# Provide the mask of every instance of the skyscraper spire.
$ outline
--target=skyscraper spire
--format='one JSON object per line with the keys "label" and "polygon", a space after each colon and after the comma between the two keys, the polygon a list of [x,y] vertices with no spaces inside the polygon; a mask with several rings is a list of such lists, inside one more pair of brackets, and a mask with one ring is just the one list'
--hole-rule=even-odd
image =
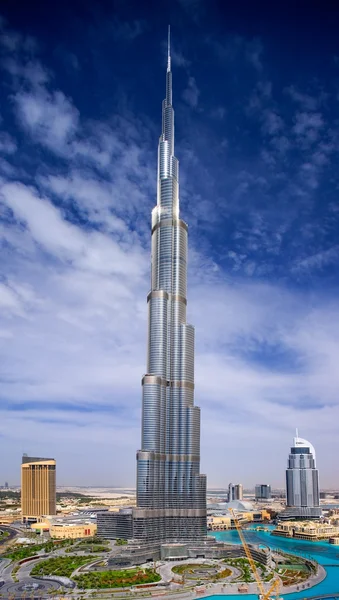
{"label": "skyscraper spire", "polygon": [[148,295],[148,345],[147,372],[142,379],[143,397],[141,449],[137,452],[137,507],[134,511],[134,538],[150,541],[195,540],[206,536],[206,477],[200,474],[200,409],[194,405],[194,328],[186,322],[187,294],[187,224],[179,217],[179,163],[174,153],[174,112],[172,104],[172,81],[169,26],[168,31],[166,86],[166,96],[162,104],[162,127],[158,149],[157,203],[152,212],[152,238],[151,289]]}
{"label": "skyscraper spire", "polygon": [[171,71],[171,55],[170,38],[170,25],[168,25],[168,45],[167,62],[167,72]]}
{"label": "skyscraper spire", "polygon": [[[172,105],[172,81],[171,62],[171,58],[170,35],[170,24],[168,27],[168,37],[167,58],[167,62],[166,85],[166,93],[165,106],[168,107]],[[164,112],[164,106],[163,108],[163,114]],[[164,120],[163,122],[163,128],[164,126]],[[172,155],[173,153],[173,148],[172,150]]]}

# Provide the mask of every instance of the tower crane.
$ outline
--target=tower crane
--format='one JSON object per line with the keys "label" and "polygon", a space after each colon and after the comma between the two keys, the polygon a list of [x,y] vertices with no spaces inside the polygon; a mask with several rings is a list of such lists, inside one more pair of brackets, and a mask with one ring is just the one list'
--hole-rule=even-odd
{"label": "tower crane", "polygon": [[260,600],[270,600],[270,596],[275,589],[278,597],[279,593],[280,581],[279,579],[275,579],[267,592],[261,579],[257,568],[254,561],[249,547],[247,543],[239,521],[235,514],[234,510],[231,508],[230,510],[238,533],[243,547],[247,558],[256,581],[260,596]]}

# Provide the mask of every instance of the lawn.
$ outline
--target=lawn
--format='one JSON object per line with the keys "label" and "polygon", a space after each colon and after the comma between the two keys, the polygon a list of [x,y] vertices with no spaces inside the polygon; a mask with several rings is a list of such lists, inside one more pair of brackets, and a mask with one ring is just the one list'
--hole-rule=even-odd
{"label": "lawn", "polygon": [[135,569],[130,569],[115,571],[90,572],[74,576],[74,580],[79,588],[84,589],[116,588],[133,586],[140,584],[147,584],[160,581],[160,577],[153,569],[147,569],[143,570],[134,568]]}
{"label": "lawn", "polygon": [[4,556],[4,557],[12,559],[14,561],[19,561],[33,556],[43,550],[47,553],[64,546],[70,545],[74,542],[71,540],[62,540],[58,542],[50,541],[46,543],[38,544],[32,544],[25,546],[15,546],[8,551]]}
{"label": "lawn", "polygon": [[[242,571],[241,575],[234,580],[241,582],[250,583],[254,581],[254,577],[249,562],[247,558],[237,558],[231,559],[225,558],[224,562],[231,566],[235,567]],[[265,576],[266,572],[266,568],[259,563],[255,562],[257,569],[260,569],[263,576]]]}
{"label": "lawn", "polygon": [[125,545],[127,545],[127,540],[121,538],[117,538],[116,541],[116,545],[120,546]]}
{"label": "lawn", "polygon": [[65,552],[68,553],[86,552],[87,553],[98,553],[109,552],[110,548],[105,546],[97,545],[92,544],[94,545],[90,546],[77,546],[73,548],[66,549]]}
{"label": "lawn", "polygon": [[0,530],[0,536],[4,538],[9,536],[9,533],[6,531]]}
{"label": "lawn", "polygon": [[55,575],[67,577],[70,577],[73,572],[79,567],[84,565],[92,560],[87,557],[81,556],[68,556],[66,557],[59,557],[51,558],[36,565],[34,567],[31,572],[31,575],[42,576]]}
{"label": "lawn", "polygon": [[106,540],[96,536],[93,536],[93,537],[85,539],[82,539],[79,544],[76,545],[81,546],[86,546],[94,544],[99,545],[109,545],[109,540]]}
{"label": "lawn", "polygon": [[211,569],[211,565],[201,564],[196,564],[192,563],[194,564],[187,564],[177,565],[172,568],[172,571],[177,574],[192,573],[197,570],[202,569]]}
{"label": "lawn", "polygon": [[34,544],[27,546],[16,546],[6,553],[4,555],[5,558],[9,558],[15,561],[18,561],[36,555],[39,551],[44,550],[45,544]]}
{"label": "lawn", "polygon": [[[311,571],[307,568],[298,570],[294,568],[297,565],[286,565],[282,568],[277,569],[277,573],[278,573],[282,582],[285,586],[297,584],[305,582],[311,575]],[[303,565],[299,565],[302,567]]]}

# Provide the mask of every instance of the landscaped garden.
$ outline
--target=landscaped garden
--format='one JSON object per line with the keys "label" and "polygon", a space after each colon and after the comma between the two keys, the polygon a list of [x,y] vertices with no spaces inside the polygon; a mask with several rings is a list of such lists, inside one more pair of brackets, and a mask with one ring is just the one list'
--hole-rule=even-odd
{"label": "landscaped garden", "polygon": [[91,553],[109,552],[110,548],[109,547],[95,544],[83,546],[81,544],[72,548],[66,549],[65,552],[68,553],[84,552]]}
{"label": "landscaped garden", "polygon": [[59,541],[50,541],[46,543],[37,544],[21,545],[17,545],[8,550],[4,555],[5,558],[13,559],[11,560],[15,561],[19,561],[33,556],[39,553],[43,550],[47,553],[51,552],[56,549],[62,547],[73,544],[73,540],[61,540]]}
{"label": "landscaped garden", "polygon": [[212,566],[208,564],[183,563],[185,564],[175,565],[172,569],[173,572],[180,575],[189,573],[191,574],[195,572],[193,571],[200,570],[208,570],[212,569],[217,570]]}
{"label": "landscaped garden", "polygon": [[15,546],[9,550],[4,555],[4,557],[17,561],[33,556],[44,550],[46,544],[31,544],[26,546]]}
{"label": "landscaped garden", "polygon": [[[241,582],[250,583],[254,581],[254,577],[248,560],[247,558],[236,558],[232,559],[224,559],[224,561],[227,565],[232,566],[236,568],[240,571],[240,575],[233,581],[236,582]],[[264,575],[266,568],[262,565],[256,562],[256,567],[262,570],[261,571],[262,575]]]}
{"label": "landscaped garden", "polygon": [[40,563],[34,566],[31,572],[31,575],[36,576],[50,576],[55,575],[59,576],[70,577],[75,570],[82,566],[92,561],[88,557],[82,556],[63,556],[51,558]]}
{"label": "landscaped garden", "polygon": [[[305,582],[311,575],[314,570],[313,565],[308,566],[298,557],[288,557],[285,563],[279,563],[273,572],[263,565],[261,563],[255,562],[256,567],[262,580],[265,582],[270,582],[274,577],[274,573],[278,574],[284,586],[288,586]],[[237,578],[232,581],[237,582],[242,582],[249,583],[254,581],[253,573],[247,558],[237,558],[233,559],[224,559],[224,561],[227,565],[236,567],[242,572]]]}
{"label": "landscaped garden", "polygon": [[88,572],[77,575],[73,578],[79,588],[84,589],[91,589],[114,588],[127,587],[137,585],[154,583],[160,581],[161,577],[152,569],[144,569],[132,568],[134,569],[94,572]]}
{"label": "landscaped garden", "polygon": [[86,552],[90,553],[94,553],[109,552],[110,548],[109,541],[98,537],[93,537],[89,539],[84,539],[77,543],[74,547],[66,549],[66,553]]}
{"label": "landscaped garden", "polygon": [[116,541],[116,545],[120,546],[125,545],[127,545],[127,540],[121,538],[117,538]]}
{"label": "landscaped garden", "polygon": [[185,564],[177,565],[172,568],[172,571],[176,574],[182,575],[184,577],[191,580],[208,580],[215,581],[229,577],[232,573],[231,569],[225,568],[220,570],[218,565],[216,565],[205,563],[200,564],[196,563],[187,563]]}
{"label": "landscaped garden", "polygon": [[0,537],[3,538],[10,536],[8,535],[10,534],[6,531],[2,530],[0,530]]}
{"label": "landscaped garden", "polygon": [[93,537],[80,540],[80,542],[76,545],[81,546],[88,546],[93,544],[100,545],[109,545],[109,540],[107,540],[97,536],[93,536]]}
{"label": "landscaped garden", "polygon": [[304,563],[294,564],[287,563],[285,564],[278,564],[276,571],[278,573],[283,585],[287,586],[302,583],[308,579],[312,573],[310,568]]}

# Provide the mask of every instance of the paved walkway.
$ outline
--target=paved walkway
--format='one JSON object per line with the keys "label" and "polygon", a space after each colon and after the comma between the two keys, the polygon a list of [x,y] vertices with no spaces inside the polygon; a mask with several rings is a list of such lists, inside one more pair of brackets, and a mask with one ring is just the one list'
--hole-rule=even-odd
{"label": "paved walkway", "polygon": [[12,570],[14,566],[14,562],[13,564],[10,559],[2,559],[0,562],[0,579],[1,579],[6,582],[11,582],[13,581],[12,576]]}

